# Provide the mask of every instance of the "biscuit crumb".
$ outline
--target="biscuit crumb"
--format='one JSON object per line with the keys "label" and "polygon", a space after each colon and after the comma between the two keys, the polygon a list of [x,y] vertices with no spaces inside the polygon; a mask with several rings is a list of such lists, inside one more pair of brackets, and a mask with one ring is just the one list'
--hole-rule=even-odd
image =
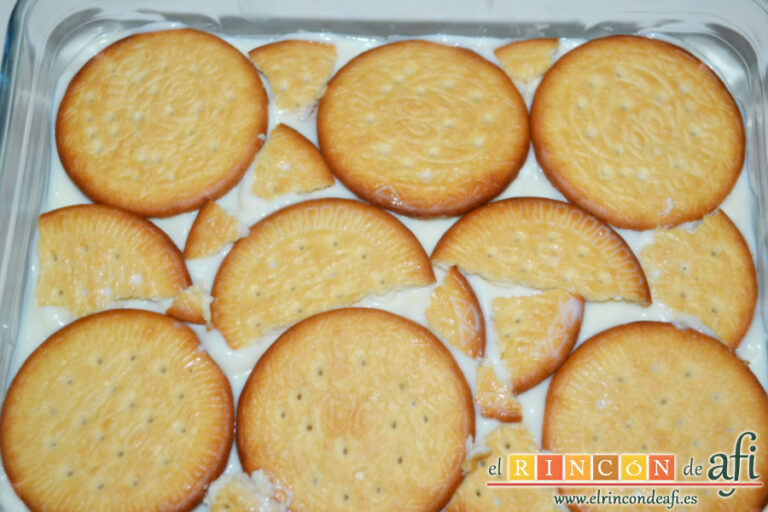
{"label": "biscuit crumb", "polygon": [[246,473],[225,474],[210,485],[204,502],[212,512],[286,512],[290,511],[291,493],[279,484],[274,482],[262,469],[251,473],[250,478]]}

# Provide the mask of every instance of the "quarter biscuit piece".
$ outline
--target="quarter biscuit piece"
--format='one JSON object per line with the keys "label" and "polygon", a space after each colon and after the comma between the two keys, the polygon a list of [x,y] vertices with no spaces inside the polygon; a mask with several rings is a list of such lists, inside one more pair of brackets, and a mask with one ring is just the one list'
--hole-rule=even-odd
{"label": "quarter biscuit piece", "polygon": [[661,229],[656,232],[653,241],[642,250],[640,258],[648,278],[653,298],[675,310],[696,316],[707,326],[731,349],[736,349],[751,324],[757,300],[758,290],[756,272],[751,253],[741,233],[721,209],[705,218],[691,230],[682,226],[671,229]]}
{"label": "quarter biscuit piece", "polygon": [[430,328],[455,348],[469,357],[474,358],[483,355],[485,344],[485,324],[483,314],[476,296],[469,283],[456,267],[451,267],[443,283],[434,290],[431,295],[431,301],[426,310],[427,321]]}
{"label": "quarter biscuit piece", "polygon": [[409,40],[384,45],[358,55],[335,75],[319,105],[317,124],[320,147],[333,173],[358,196],[374,204],[404,214],[424,218],[462,214],[498,195],[516,176],[527,155],[529,144],[528,110],[515,86],[502,70],[470,50],[421,40]]}
{"label": "quarter biscuit piece", "polygon": [[517,83],[525,84],[544,74],[552,65],[559,43],[556,38],[539,38],[512,42],[496,49],[494,53],[506,73]]}
{"label": "quarter biscuit piece", "polygon": [[181,253],[165,233],[143,217],[115,207],[96,204],[88,204],[61,208],[41,215],[38,220],[39,241],[38,245],[39,273],[36,294],[38,305],[64,307],[77,317],[97,311],[118,300],[135,298],[150,299],[173,297],[192,284]]}
{"label": "quarter biscuit piece", "polygon": [[474,434],[474,409],[470,390],[459,367],[443,344],[430,331],[404,318],[377,309],[338,309],[311,317],[290,328],[261,357],[246,383],[238,404],[236,441],[241,462],[246,473],[261,468],[280,482],[293,496],[290,510],[295,511],[440,511],[461,481],[467,439]]}
{"label": "quarter biscuit piece", "polygon": [[515,393],[521,393],[536,385],[553,373],[569,355],[578,337],[583,316],[584,302],[580,296],[559,290],[549,290],[533,296],[509,297],[498,297],[493,300],[493,316],[495,329],[501,351],[501,358],[510,374],[511,383]]}
{"label": "quarter biscuit piece", "polygon": [[237,349],[251,345],[265,334],[331,308],[352,304],[370,294],[384,294],[404,287],[426,285],[434,282],[434,275],[428,258],[417,238],[397,219],[380,209],[357,201],[331,198],[307,201],[290,206],[276,212],[254,225],[248,236],[239,240],[225,258],[217,274],[213,287],[212,320],[231,347]]}
{"label": "quarter biscuit piece", "polygon": [[166,314],[176,319],[191,323],[206,325],[211,329],[210,303],[211,297],[205,293],[202,287],[196,284],[189,287],[181,291],[174,299],[170,307],[166,310]]}
{"label": "quarter biscuit piece", "polygon": [[254,194],[265,199],[272,199],[280,195],[291,192],[308,192],[334,185],[334,178],[318,149],[308,139],[292,128],[284,124],[279,124],[272,131],[264,146],[258,154],[254,163],[255,177],[251,189]]}
{"label": "quarter biscuit piece", "polygon": [[0,421],[0,442],[4,468],[17,494],[32,511],[101,510],[190,510],[202,500],[206,487],[224,470],[232,444],[234,407],[228,380],[205,351],[199,350],[200,342],[190,328],[166,316],[146,311],[123,309],[98,313],[78,320],[53,334],[27,359],[8,390]]}
{"label": "quarter biscuit piece", "polygon": [[336,48],[333,44],[315,41],[299,40],[285,40],[259,47],[250,51],[249,56],[259,70],[268,78],[277,108],[295,111],[312,106],[321,96],[328,80],[332,75],[337,55]]}
{"label": "quarter biscuit piece", "polygon": [[[692,330],[679,329],[670,324],[654,322],[638,322],[615,327],[598,334],[577,348],[556,373],[548,389],[543,428],[543,449],[560,453],[617,454],[674,454],[676,458],[675,480],[708,481],[709,470],[717,464],[717,459],[709,459],[716,453],[731,454],[742,433],[752,432],[757,438],[742,437],[740,451],[754,456],[754,473],[761,476],[762,488],[738,488],[730,498],[719,496],[720,489],[691,488],[685,491],[698,496],[697,511],[731,510],[762,511],[768,501],[768,396],[749,368],[719,341]],[[692,459],[705,467],[705,473],[698,477],[683,474],[684,465]],[[620,511],[625,506],[606,506],[597,507],[581,506],[572,510]],[[651,493],[651,488],[613,489],[614,494]],[[741,462],[740,482],[748,479],[747,466]],[[658,506],[636,506],[633,510],[658,510]],[[565,489],[568,494],[585,494],[585,489]]]}
{"label": "quarter biscuit piece", "polygon": [[[522,423],[499,426],[487,436],[486,442],[491,451],[486,455],[481,457],[474,469],[464,477],[463,481],[446,508],[446,512],[526,511],[535,512],[556,512],[562,510],[554,505],[553,489],[549,488],[499,488],[487,487],[486,483],[495,479],[488,474],[489,464],[495,464],[500,457],[505,468],[508,454],[537,454],[539,449],[530,433]],[[505,469],[504,475],[495,478],[501,482],[508,476]]]}
{"label": "quarter biscuit piece", "polygon": [[203,205],[193,223],[188,234],[184,250],[184,257],[188,259],[202,258],[214,255],[228,244],[237,240],[240,236],[237,220],[230,215],[213,200],[209,200]]}
{"label": "quarter biscuit piece", "polygon": [[618,227],[642,230],[694,220],[715,209],[730,192],[742,168],[745,149],[744,128],[738,107],[723,83],[705,64],[683,49],[663,41],[636,36],[612,36],[587,42],[560,58],[544,77],[537,90],[531,109],[532,138],[537,160],[552,183],[572,202]]}
{"label": "quarter biscuit piece", "polygon": [[461,218],[441,238],[432,255],[433,263],[445,267],[455,265],[467,272],[478,274],[491,281],[512,282],[540,289],[560,289],[592,301],[622,300],[647,305],[651,299],[645,276],[633,252],[621,237],[606,224],[579,208],[564,202],[541,198],[522,197],[497,201],[477,209]]}
{"label": "quarter biscuit piece", "polygon": [[493,418],[503,422],[518,422],[522,420],[522,406],[515,397],[512,389],[498,378],[492,366],[480,364],[477,369],[477,380],[476,401],[482,416],[489,418]]}
{"label": "quarter biscuit piece", "polygon": [[78,187],[94,201],[121,207],[143,215],[165,217],[199,208],[206,200],[220,197],[238,182],[252,161],[267,130],[267,97],[256,69],[246,56],[219,38],[197,30],[181,29],[136,34],[116,42],[92,58],[73,78],[60,105],[56,122],[56,144],[65,170]]}

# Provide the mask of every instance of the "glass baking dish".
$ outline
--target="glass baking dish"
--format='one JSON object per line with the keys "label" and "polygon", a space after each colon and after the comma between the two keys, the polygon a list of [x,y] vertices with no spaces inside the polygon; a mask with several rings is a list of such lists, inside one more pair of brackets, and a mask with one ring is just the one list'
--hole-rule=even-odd
{"label": "glass baking dish", "polygon": [[20,0],[11,15],[0,78],[0,291],[0,381],[5,392],[11,355],[18,336],[36,223],[48,190],[50,161],[58,158],[51,143],[55,85],[76,54],[91,41],[105,35],[133,30],[149,23],[169,22],[229,36],[272,36],[303,31],[378,37],[438,34],[501,38],[509,40],[543,37],[589,39],[617,33],[641,34],[661,37],[691,51],[717,71],[739,103],[746,127],[746,170],[757,205],[755,244],[760,294],[756,313],[768,323],[768,301],[765,294],[768,278],[768,175],[766,119],[768,112],[768,30],[768,4],[760,0],[743,0],[733,3],[689,1],[612,2],[608,4],[559,2],[550,3],[443,0],[418,1],[394,0],[369,4],[352,0],[322,2],[295,0],[267,3],[238,0],[200,1],[92,1]]}

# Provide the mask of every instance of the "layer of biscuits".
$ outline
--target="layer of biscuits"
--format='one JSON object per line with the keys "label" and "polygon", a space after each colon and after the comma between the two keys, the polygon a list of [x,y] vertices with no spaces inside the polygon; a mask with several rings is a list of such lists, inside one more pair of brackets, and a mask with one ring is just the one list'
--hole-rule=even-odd
{"label": "layer of biscuits", "polygon": [[[329,197],[356,198],[353,194],[337,181],[333,186],[304,194],[288,193],[267,201],[253,194],[253,164],[241,182],[217,202],[243,226],[249,226],[284,206],[308,199]],[[658,302],[646,308],[622,302],[585,303],[583,321],[577,344],[608,327],[636,320],[656,320],[680,323],[713,334],[700,321],[693,317],[676,313]],[[14,375],[27,356],[49,335],[73,319],[64,308],[36,306],[34,288],[38,278],[38,263],[35,255],[29,269],[28,284],[20,333],[8,373]],[[236,399],[255,363],[280,332],[270,333],[253,346],[235,351],[229,347],[219,332],[197,325],[193,327],[205,348],[228,376]],[[487,338],[483,359],[506,381],[509,377],[500,356],[501,350],[493,328],[493,300],[499,297],[526,296],[537,292],[520,286],[505,287],[491,284],[479,277],[470,275],[466,277],[474,290],[485,318]],[[445,270],[435,269],[437,281],[433,285],[403,290],[383,297],[368,297],[356,305],[382,308],[427,326],[426,310],[434,287],[445,280]],[[742,173],[733,191],[721,206],[744,236],[753,254],[755,250],[755,204],[746,173]],[[535,196],[564,200],[563,196],[546,180],[531,151],[516,180],[498,197]],[[47,198],[41,211],[89,202],[69,179],[53,150]],[[764,387],[768,381],[763,324],[758,313],[736,353],[749,364]],[[335,71],[362,51],[387,42],[387,40],[302,33],[285,36],[334,44],[338,52]],[[539,446],[544,399],[549,383],[548,379],[518,396],[522,406],[523,421]],[[287,124],[316,144],[315,112],[310,108],[295,113],[276,108],[270,91],[270,131],[281,123]],[[431,253],[441,235],[455,222],[456,218],[423,220],[397,216],[417,236],[427,253]],[[186,261],[193,282],[210,292],[217,269],[232,245],[228,245],[213,256]],[[54,100],[57,107],[72,76],[95,53],[127,34],[109,34],[91,43],[76,57],[59,81]],[[470,48],[492,62],[498,63],[494,50],[510,41],[506,40],[440,36],[428,36],[430,40]],[[197,211],[169,218],[152,220],[182,249]],[[637,232],[617,230],[637,255],[653,239],[654,231]],[[0,480],[0,503],[7,511],[24,509],[2,473]],[[450,347],[474,391],[476,387],[477,361]],[[122,301],[116,307],[131,306],[163,312],[171,305],[170,299],[157,301]],[[224,38],[244,53],[274,40],[261,39]],[[480,442],[501,423],[478,415],[476,443]],[[538,79],[517,85],[529,107]],[[575,40],[561,40],[556,57],[580,44]],[[226,472],[234,473],[241,469],[234,451]],[[168,27],[152,25],[153,30]]]}

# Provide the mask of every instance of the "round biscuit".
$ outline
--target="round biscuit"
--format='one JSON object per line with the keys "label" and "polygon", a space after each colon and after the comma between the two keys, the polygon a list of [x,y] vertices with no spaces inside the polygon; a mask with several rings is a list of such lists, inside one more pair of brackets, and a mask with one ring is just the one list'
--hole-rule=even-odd
{"label": "round biscuit", "polygon": [[236,349],[247,347],[275,329],[288,326],[321,311],[352,304],[371,294],[385,294],[404,287],[430,284],[435,280],[431,265],[418,239],[395,217],[376,207],[354,200],[329,198],[305,201],[283,208],[255,224],[247,236],[237,241],[220,266],[213,285],[211,310],[213,325],[219,329],[229,345]]}
{"label": "round biscuit", "polygon": [[360,510],[371,512],[388,510],[439,511],[461,481],[467,438],[474,434],[474,411],[470,389],[453,357],[437,338],[426,329],[413,322],[382,310],[350,308],[320,314],[298,323],[282,335],[260,359],[246,383],[238,404],[236,441],[244,471],[264,470],[292,494],[292,512]]}
{"label": "round biscuit", "polygon": [[620,35],[593,40],[578,47],[559,59],[547,73],[538,88],[531,109],[531,131],[536,157],[550,181],[572,202],[618,227],[642,230],[694,220],[715,209],[730,192],[742,168],[745,149],[744,128],[738,107],[723,83],[705,64],[688,52],[670,43],[645,37]]}
{"label": "round biscuit", "polygon": [[[719,489],[686,488],[684,492],[698,495],[697,511],[724,510],[762,510],[768,500],[768,396],[750,369],[719,341],[694,331],[659,322],[636,322],[611,328],[596,335],[576,349],[554,376],[547,394],[542,437],[542,448],[561,453],[616,454],[674,454],[676,458],[675,480],[707,480],[710,458],[715,453],[733,453],[735,443],[742,432],[750,431],[757,434],[754,471],[761,476],[762,488],[739,488],[728,499],[718,496]],[[682,471],[691,459],[705,468],[701,477],[686,476]],[[651,493],[650,488],[610,489],[614,494]],[[625,506],[581,507],[572,510],[626,510]],[[748,479],[744,464],[739,481]],[[655,510],[659,508],[638,506],[632,510]],[[569,494],[586,492],[582,489],[566,489]],[[750,442],[744,441],[744,452]]]}
{"label": "round biscuit", "polygon": [[502,70],[470,50],[419,40],[408,40],[380,46],[355,57],[333,77],[319,105],[317,124],[320,147],[333,173],[358,196],[378,206],[416,217],[432,217],[462,214],[498,195],[516,176],[528,153],[529,135],[527,109],[514,84]]}
{"label": "round biscuit", "polygon": [[8,389],[0,420],[0,445],[4,467],[13,488],[32,511],[99,510],[190,510],[202,499],[206,488],[225,468],[233,438],[234,403],[228,380],[208,355],[200,349],[198,337],[185,325],[168,317],[147,311],[124,309],[98,313],[73,322],[52,335],[27,359]]}
{"label": "round biscuit", "polygon": [[95,201],[121,207],[143,215],[165,217],[199,208],[206,200],[219,198],[238,182],[253,159],[267,130],[267,96],[256,69],[246,56],[224,41],[210,34],[190,29],[182,29],[135,34],[114,43],[92,58],[72,79],[61,102],[56,121],[56,142],[60,158],[67,173],[82,191]]}

